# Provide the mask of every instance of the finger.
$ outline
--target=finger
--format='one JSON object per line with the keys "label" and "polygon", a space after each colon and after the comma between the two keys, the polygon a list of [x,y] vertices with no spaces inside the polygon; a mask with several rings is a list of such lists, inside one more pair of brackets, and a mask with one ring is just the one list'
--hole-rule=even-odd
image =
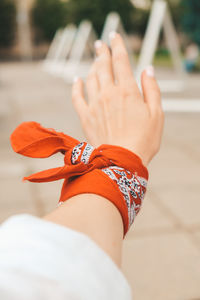
{"label": "finger", "polygon": [[84,95],[84,87],[83,82],[80,78],[76,78],[75,77],[74,82],[72,89],[72,100],[74,107],[80,118],[82,122],[84,122],[86,118],[88,111],[88,106],[85,100]]}
{"label": "finger", "polygon": [[152,114],[154,114],[159,111],[162,111],[161,100],[161,95],[159,87],[155,78],[154,69],[152,66],[149,66],[143,71],[141,80],[142,82],[142,88],[144,97],[144,101],[147,103]]}
{"label": "finger", "polygon": [[95,42],[95,47],[97,56],[96,63],[96,72],[99,83],[101,88],[107,87],[109,85],[114,84],[114,80],[112,66],[111,54],[109,49],[107,45],[101,41],[99,40]]}
{"label": "finger", "polygon": [[129,60],[128,54],[123,41],[121,37],[118,33],[114,32],[111,32],[110,35],[111,46],[112,52],[112,62],[115,76],[118,83],[122,85],[127,86],[127,84],[133,84],[135,88],[139,91],[139,89],[133,75],[132,69]]}
{"label": "finger", "polygon": [[96,62],[94,62],[89,72],[86,83],[87,92],[88,96],[89,104],[93,103],[95,101],[98,99],[99,91],[99,84],[98,79],[96,73]]}

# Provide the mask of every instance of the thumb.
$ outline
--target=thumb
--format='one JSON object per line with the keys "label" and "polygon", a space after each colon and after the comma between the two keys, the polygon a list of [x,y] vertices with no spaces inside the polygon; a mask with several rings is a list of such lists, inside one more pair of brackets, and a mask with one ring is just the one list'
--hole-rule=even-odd
{"label": "thumb", "polygon": [[162,112],[161,100],[161,96],[160,89],[156,80],[155,76],[155,72],[153,66],[149,66],[143,71],[141,79],[143,93],[144,97],[144,101],[146,102],[149,107],[151,113],[154,114],[159,111],[161,110]]}

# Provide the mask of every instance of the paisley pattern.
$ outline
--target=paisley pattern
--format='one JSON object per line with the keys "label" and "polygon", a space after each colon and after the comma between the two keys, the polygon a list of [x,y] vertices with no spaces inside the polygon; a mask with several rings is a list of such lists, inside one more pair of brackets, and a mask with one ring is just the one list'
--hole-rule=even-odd
{"label": "paisley pattern", "polygon": [[76,164],[80,162],[78,160],[80,155],[82,151],[82,149],[84,145],[83,141],[82,143],[79,144],[74,147],[72,151],[71,160],[72,164]]}
{"label": "paisley pattern", "polygon": [[123,168],[115,166],[110,166],[112,167],[105,168],[101,170],[112,180],[116,183],[119,189],[122,194],[125,201],[128,209],[129,223],[129,227],[130,227],[139,211],[141,207],[143,201],[147,186],[147,180],[141,177],[136,174],[133,174]]}
{"label": "paisley pattern", "polygon": [[89,144],[86,144],[86,145],[84,149],[81,157],[81,161],[86,164],[90,163],[89,162],[90,157],[94,149],[94,147]]}
{"label": "paisley pattern", "polygon": [[89,162],[90,157],[94,149],[94,147],[87,143],[82,142],[74,147],[72,151],[71,160],[72,164],[77,164],[81,162],[85,163],[83,164],[88,164]]}

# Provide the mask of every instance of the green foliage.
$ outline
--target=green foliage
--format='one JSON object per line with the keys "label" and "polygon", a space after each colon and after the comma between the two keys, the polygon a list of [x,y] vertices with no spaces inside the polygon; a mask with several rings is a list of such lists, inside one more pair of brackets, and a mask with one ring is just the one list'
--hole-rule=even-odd
{"label": "green foliage", "polygon": [[15,36],[16,16],[16,8],[13,0],[0,0],[0,46],[11,46],[14,41]]}
{"label": "green foliage", "polygon": [[176,28],[176,30],[180,30],[181,28],[181,18],[183,11],[183,10],[180,4],[180,1],[168,0],[169,4],[170,12],[172,16],[173,22]]}
{"label": "green foliage", "polygon": [[130,32],[134,30],[134,22],[133,17],[134,7],[129,0],[69,0],[66,4],[70,21],[70,22],[74,23],[78,25],[83,19],[87,19],[92,22],[96,31],[99,35],[102,31],[106,16],[112,11],[118,12],[121,17],[126,30]]}
{"label": "green foliage", "polygon": [[199,0],[182,0],[181,3],[182,11],[181,24],[184,32],[186,32],[193,42],[197,43],[200,47],[200,2]]}
{"label": "green foliage", "polygon": [[133,22],[132,28],[133,28],[132,32],[135,33],[136,33],[143,38],[144,34],[145,34],[149,17],[149,11],[147,10],[139,9],[135,9],[132,15],[132,24]]}
{"label": "green foliage", "polygon": [[37,29],[38,29],[38,33],[39,39],[42,38],[48,41],[52,40],[53,37],[57,29],[66,25],[67,21],[66,7],[64,2],[60,0],[36,0],[32,11],[32,16],[33,22]]}

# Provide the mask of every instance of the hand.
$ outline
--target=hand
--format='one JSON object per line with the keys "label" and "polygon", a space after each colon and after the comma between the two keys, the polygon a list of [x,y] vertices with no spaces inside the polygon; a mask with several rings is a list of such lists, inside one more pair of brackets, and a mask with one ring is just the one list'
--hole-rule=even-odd
{"label": "hand", "polygon": [[139,156],[142,160],[144,165],[147,165],[158,151],[160,147],[164,121],[164,116],[161,104],[161,97],[159,88],[155,79],[153,67],[149,67],[143,72],[141,78],[143,95],[139,90],[130,65],[127,52],[122,39],[119,34],[114,32],[110,34],[111,40],[111,52],[107,45],[100,41],[95,42],[97,57],[94,62],[87,78],[86,86],[88,97],[87,103],[84,96],[84,86],[83,81],[79,78],[76,79],[73,86],[72,95],[73,103],[81,121],[83,129],[85,133],[89,143],[96,147],[102,144],[108,144],[120,146],[130,150]]}

